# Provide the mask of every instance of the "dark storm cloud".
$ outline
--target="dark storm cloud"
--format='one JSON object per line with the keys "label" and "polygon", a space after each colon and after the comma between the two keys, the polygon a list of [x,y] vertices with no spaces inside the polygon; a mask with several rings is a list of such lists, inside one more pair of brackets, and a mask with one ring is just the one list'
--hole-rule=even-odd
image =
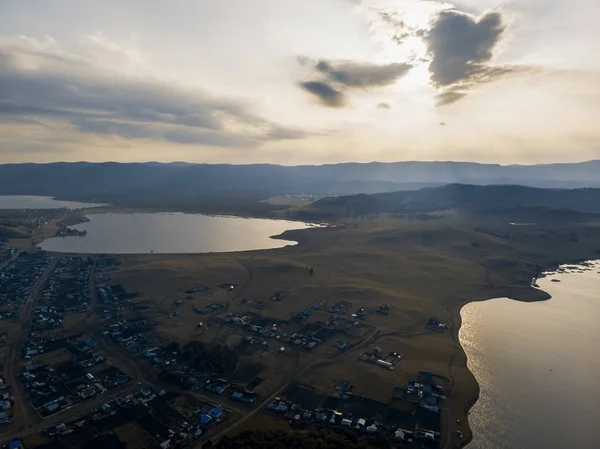
{"label": "dark storm cloud", "polygon": [[315,69],[328,77],[330,81],[338,83],[349,88],[365,88],[390,85],[406,74],[413,67],[409,64],[397,63],[385,64],[381,65],[347,61],[334,61],[320,60],[315,64]]}
{"label": "dark storm cloud", "polygon": [[318,98],[319,102],[325,106],[332,108],[340,108],[346,106],[346,98],[343,93],[335,89],[327,83],[318,81],[308,81],[299,83],[300,87]]}
{"label": "dark storm cloud", "polygon": [[429,68],[432,80],[436,86],[447,86],[459,83],[470,82],[480,82],[496,78],[509,72],[508,68],[491,67],[486,64],[491,60],[495,48],[504,35],[506,27],[499,12],[489,12],[478,19],[458,11],[451,10],[440,12],[430,31],[425,36],[425,40],[432,58]]}
{"label": "dark storm cloud", "polygon": [[[200,92],[187,90],[168,84],[150,81],[137,80],[124,76],[108,73],[77,57],[46,52],[38,46],[26,47],[27,42],[20,41],[18,47],[4,41],[0,43],[0,120],[16,123],[9,117],[19,117],[21,122],[26,119],[33,124],[39,118],[58,120],[69,123],[81,132],[114,135],[129,139],[146,138],[178,143],[188,143],[218,146],[251,146],[267,140],[293,139],[306,137],[308,133],[301,130],[287,128],[259,117],[244,105],[233,100],[216,98]],[[25,58],[35,61],[35,69],[24,68],[20,62]],[[245,131],[232,131],[228,124],[241,125],[233,128]]]}

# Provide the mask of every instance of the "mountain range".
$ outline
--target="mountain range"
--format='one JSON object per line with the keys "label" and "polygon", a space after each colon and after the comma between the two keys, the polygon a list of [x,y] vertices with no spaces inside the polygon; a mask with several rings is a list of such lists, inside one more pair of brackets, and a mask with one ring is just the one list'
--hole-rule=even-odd
{"label": "mountain range", "polygon": [[245,165],[170,163],[118,163],[114,162],[96,163],[0,164],[0,194],[26,195],[47,195],[66,199],[122,203],[135,203],[137,199],[167,201],[175,199],[223,196],[227,197],[260,199],[275,195],[309,193],[320,196],[391,192],[452,184],[492,185],[517,185],[547,188],[567,188],[600,187],[600,160],[580,163],[533,165],[503,165],[460,162],[345,163],[315,166],[288,166],[261,164]]}

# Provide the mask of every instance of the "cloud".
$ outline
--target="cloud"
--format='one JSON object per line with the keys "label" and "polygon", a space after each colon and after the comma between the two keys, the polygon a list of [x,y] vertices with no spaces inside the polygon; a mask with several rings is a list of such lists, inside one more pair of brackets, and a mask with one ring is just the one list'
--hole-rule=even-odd
{"label": "cloud", "polygon": [[443,106],[452,104],[458,101],[468,95],[464,92],[457,91],[449,90],[436,95],[436,106]]}
{"label": "cloud", "polygon": [[490,82],[511,75],[528,71],[527,67],[508,65],[494,65],[490,63],[493,58],[495,49],[506,33],[506,26],[500,12],[489,12],[478,18],[456,10],[445,10],[439,12],[430,30],[422,36],[427,46],[431,58],[429,69],[433,85],[443,91],[437,95],[437,105],[442,106],[454,103],[465,97],[469,91],[481,84]]}
{"label": "cloud", "polygon": [[469,81],[480,81],[485,78],[494,78],[506,73],[486,64],[492,59],[494,49],[502,38],[506,27],[499,12],[489,12],[478,19],[465,13],[453,10],[440,12],[431,29],[424,38],[432,58],[429,68],[433,83],[437,86],[448,86]]}
{"label": "cloud", "polygon": [[347,102],[346,98],[343,93],[333,88],[332,86],[325,82],[317,81],[308,81],[299,83],[300,87],[318,98],[319,102],[325,106],[332,108],[340,108],[345,106]]}
{"label": "cloud", "polygon": [[98,119],[87,116],[76,116],[70,122],[80,131],[88,133],[113,135],[128,139],[141,139],[164,140],[170,142],[184,144],[200,144],[223,147],[235,147],[252,146],[255,142],[251,139],[241,135],[237,135],[213,130],[182,126],[168,126],[152,123],[128,122]]}
{"label": "cloud", "polygon": [[[0,120],[15,123],[14,117],[34,123],[37,118],[64,122],[80,132],[118,136],[125,139],[152,139],[178,143],[218,146],[253,146],[265,141],[305,138],[308,132],[276,124],[256,115],[246,104],[227,98],[218,98],[200,91],[182,88],[176,85],[155,80],[143,79],[108,71],[99,65],[97,61],[64,52],[53,39],[40,40],[24,37],[0,38]],[[117,51],[117,47],[112,47],[103,35],[95,35],[96,42]]]}
{"label": "cloud", "polygon": [[391,105],[385,102],[379,102],[376,107],[379,109],[391,109]]}
{"label": "cloud", "polygon": [[390,85],[394,83],[408,72],[412,67],[411,65],[402,63],[395,63],[379,65],[375,64],[346,61],[335,61],[319,60],[315,66],[316,70],[322,73],[328,77],[330,81],[337,83],[349,88],[365,88]]}
{"label": "cloud", "polygon": [[[323,59],[316,61],[304,56],[297,56],[298,62],[302,65],[311,69],[310,75],[314,80],[298,83],[300,87],[319,98],[320,102],[325,106],[335,108],[341,108],[348,104],[346,93],[352,89],[368,89],[374,87],[381,87],[393,84],[410,70],[413,66],[403,63],[375,64],[360,62],[339,60],[335,61]],[[314,81],[315,77],[322,78]]]}

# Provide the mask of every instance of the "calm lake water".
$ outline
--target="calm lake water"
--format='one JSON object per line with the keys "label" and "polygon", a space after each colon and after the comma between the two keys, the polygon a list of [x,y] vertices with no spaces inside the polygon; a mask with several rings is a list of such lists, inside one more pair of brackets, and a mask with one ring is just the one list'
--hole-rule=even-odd
{"label": "calm lake water", "polygon": [[95,203],[86,203],[67,201],[62,201],[56,200],[51,197],[39,196],[17,195],[0,195],[0,209],[50,209],[63,208],[76,209],[103,206],[103,204]]}
{"label": "calm lake water", "polygon": [[287,230],[302,229],[316,226],[306,223],[291,221],[175,213],[142,213],[124,214],[114,213],[112,214],[93,214],[88,217],[90,221],[72,227],[81,230],[87,230],[87,236],[78,236],[51,238],[43,241],[40,247],[49,251],[81,253],[111,253],[116,254],[153,253],[196,253],[242,251],[277,248],[297,243],[295,242],[269,238]]}
{"label": "calm lake water", "polygon": [[[461,311],[463,323],[460,333],[460,339],[468,357],[468,366],[480,384],[481,392],[480,398],[471,411],[469,421],[475,437],[466,449],[517,449],[542,448],[547,449],[600,448],[600,385],[600,263],[594,262],[594,268],[583,273],[554,274],[537,282],[540,288],[551,294],[552,300],[534,303],[523,303],[504,298],[468,304]],[[561,283],[551,281],[557,278]]]}

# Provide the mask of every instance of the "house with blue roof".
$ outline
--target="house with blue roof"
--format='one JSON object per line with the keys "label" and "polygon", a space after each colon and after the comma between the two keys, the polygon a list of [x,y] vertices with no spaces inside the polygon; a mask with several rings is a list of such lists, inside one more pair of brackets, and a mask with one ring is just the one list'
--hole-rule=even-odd
{"label": "house with blue roof", "polygon": [[207,425],[212,421],[212,417],[209,415],[203,415],[200,419],[201,424],[203,425]]}
{"label": "house with blue roof", "polygon": [[209,415],[214,418],[218,418],[222,416],[223,412],[222,407],[215,407],[209,411]]}

